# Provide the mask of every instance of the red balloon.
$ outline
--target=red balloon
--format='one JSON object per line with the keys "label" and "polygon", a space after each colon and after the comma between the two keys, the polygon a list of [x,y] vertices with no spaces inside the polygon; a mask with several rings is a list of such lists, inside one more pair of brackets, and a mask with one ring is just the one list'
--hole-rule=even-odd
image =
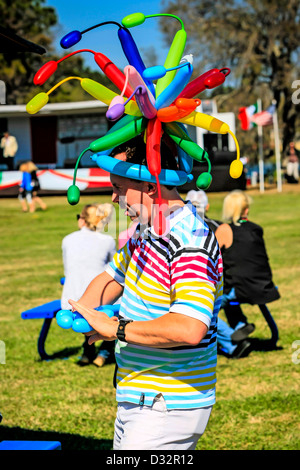
{"label": "red balloon", "polygon": [[162,209],[158,209],[158,212],[154,218],[153,223],[155,233],[161,236],[165,234],[167,226],[165,217],[161,210]]}
{"label": "red balloon", "polygon": [[[106,75],[117,87],[122,92],[126,79],[125,75],[121,72],[111,60],[101,53],[95,53],[94,58],[97,64]],[[133,90],[129,84],[127,84],[126,88],[124,93],[127,98],[131,96],[133,92]]]}
{"label": "red balloon", "polygon": [[146,153],[147,157],[147,165],[150,173],[155,176],[159,175],[161,171],[161,160],[160,149],[161,145],[162,125],[160,120],[156,118],[148,120],[147,131]]}
{"label": "red balloon", "polygon": [[148,121],[147,130],[146,154],[147,156],[147,165],[150,173],[155,176],[156,179],[158,196],[156,202],[156,213],[154,217],[153,224],[155,232],[160,236],[164,234],[166,230],[166,220],[164,216],[162,208],[162,204],[161,189],[159,179],[159,174],[161,171],[161,156],[160,149],[161,145],[162,127],[161,121],[156,117]]}
{"label": "red balloon", "polygon": [[189,83],[184,89],[178,96],[177,98],[192,98],[206,89],[210,89],[220,85],[225,81],[226,76],[230,73],[230,68],[215,69],[217,68],[209,70]]}
{"label": "red balloon", "polygon": [[55,61],[49,61],[42,66],[35,75],[33,81],[35,85],[43,85],[48,79],[57,69],[57,62]]}

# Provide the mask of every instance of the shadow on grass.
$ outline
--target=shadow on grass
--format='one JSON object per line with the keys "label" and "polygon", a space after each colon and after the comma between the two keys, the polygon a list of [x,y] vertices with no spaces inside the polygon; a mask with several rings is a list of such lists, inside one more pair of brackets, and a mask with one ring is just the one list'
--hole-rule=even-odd
{"label": "shadow on grass", "polygon": [[71,347],[65,348],[59,351],[49,354],[44,351],[42,355],[39,360],[41,361],[46,360],[62,359],[66,359],[74,355],[79,353],[82,349],[81,345],[80,347]]}
{"label": "shadow on grass", "polygon": [[[250,346],[242,355],[238,356],[239,358],[248,357],[251,353],[256,352],[267,352],[274,351],[278,350],[278,351],[283,349],[282,347],[277,345],[277,341],[275,343],[273,339],[269,339],[249,338],[249,337],[246,339],[249,344],[250,342]],[[218,349],[218,354],[219,354],[226,357],[230,359],[232,359],[234,356],[227,353],[219,348]]]}
{"label": "shadow on grass", "polygon": [[59,441],[61,444],[61,448],[63,451],[86,450],[112,450],[113,445],[113,441],[106,439],[95,439],[91,437],[85,437],[75,434],[69,434],[46,431],[36,431],[25,429],[18,427],[7,427],[0,424],[0,442],[4,440],[15,441]]}
{"label": "shadow on grass", "polygon": [[284,349],[280,346],[276,346],[278,344],[271,339],[248,338],[248,341],[250,341],[252,347],[251,348],[252,351],[262,351],[260,352],[266,351],[264,352],[271,351],[280,350]]}

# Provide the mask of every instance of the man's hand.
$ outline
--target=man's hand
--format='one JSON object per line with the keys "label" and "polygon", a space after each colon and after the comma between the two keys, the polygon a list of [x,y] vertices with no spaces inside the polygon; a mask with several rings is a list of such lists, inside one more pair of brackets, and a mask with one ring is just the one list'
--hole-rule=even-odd
{"label": "man's hand", "polygon": [[81,314],[87,321],[94,330],[85,335],[90,336],[89,340],[89,344],[93,344],[95,342],[101,340],[112,341],[117,339],[116,333],[118,326],[118,318],[114,317],[110,318],[107,314],[88,307],[72,300],[68,300],[73,309]]}

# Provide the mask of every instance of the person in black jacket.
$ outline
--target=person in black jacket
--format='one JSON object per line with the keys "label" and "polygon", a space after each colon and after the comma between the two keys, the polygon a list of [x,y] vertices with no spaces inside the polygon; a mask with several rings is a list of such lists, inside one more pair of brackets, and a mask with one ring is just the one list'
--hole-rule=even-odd
{"label": "person in black jacket", "polygon": [[[224,272],[224,287],[223,306],[229,325],[235,329],[238,324],[247,324],[247,319],[243,313],[239,304],[243,303],[263,305],[276,300],[280,298],[280,294],[273,282],[271,269],[264,240],[262,227],[248,220],[249,209],[251,200],[242,190],[234,190],[225,197],[223,205],[223,220],[227,222],[220,225],[217,229],[215,233],[221,249],[222,253]],[[227,301],[229,297],[237,301],[237,305],[230,305]]]}
{"label": "person in black jacket", "polygon": [[[230,358],[236,358],[236,359],[247,356],[251,350],[251,344],[248,340],[248,336],[253,332],[255,328],[253,324],[249,324],[245,322],[236,323],[235,328],[230,327],[226,322],[219,317],[218,320],[217,339],[218,347],[218,352]],[[197,210],[197,214],[202,218],[210,229],[215,233],[217,229],[222,223],[222,221],[211,219],[206,215],[209,209],[209,201],[206,193],[202,190],[190,190],[186,196],[186,200],[190,200]],[[227,301],[231,298],[234,299],[234,295],[232,293],[228,296],[223,296],[224,300]]]}

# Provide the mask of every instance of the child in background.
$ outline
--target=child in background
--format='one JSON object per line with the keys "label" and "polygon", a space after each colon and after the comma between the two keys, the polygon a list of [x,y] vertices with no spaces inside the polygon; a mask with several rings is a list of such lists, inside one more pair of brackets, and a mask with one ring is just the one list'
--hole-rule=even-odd
{"label": "child in background", "polygon": [[22,173],[22,180],[19,189],[19,195],[18,197],[21,203],[23,213],[24,212],[28,212],[28,208],[31,213],[35,212],[36,204],[40,205],[42,210],[46,210],[47,206],[38,195],[38,191],[40,187],[39,181],[36,172],[38,168],[36,166],[31,160],[20,165],[20,170]]}
{"label": "child in background", "polygon": [[22,163],[19,168],[22,173],[22,179],[21,183],[19,187],[19,191],[18,198],[21,204],[22,210],[24,212],[28,212],[28,208],[29,208],[29,212],[34,212],[35,208],[34,203],[32,199],[32,195],[31,176],[29,172],[28,171],[27,163]]}
{"label": "child in background", "polygon": [[38,204],[41,208],[42,210],[46,210],[47,208],[46,204],[43,201],[38,195],[38,191],[40,190],[40,185],[39,180],[36,173],[38,169],[36,165],[31,161],[27,161],[27,171],[31,174],[32,197],[34,205]]}

